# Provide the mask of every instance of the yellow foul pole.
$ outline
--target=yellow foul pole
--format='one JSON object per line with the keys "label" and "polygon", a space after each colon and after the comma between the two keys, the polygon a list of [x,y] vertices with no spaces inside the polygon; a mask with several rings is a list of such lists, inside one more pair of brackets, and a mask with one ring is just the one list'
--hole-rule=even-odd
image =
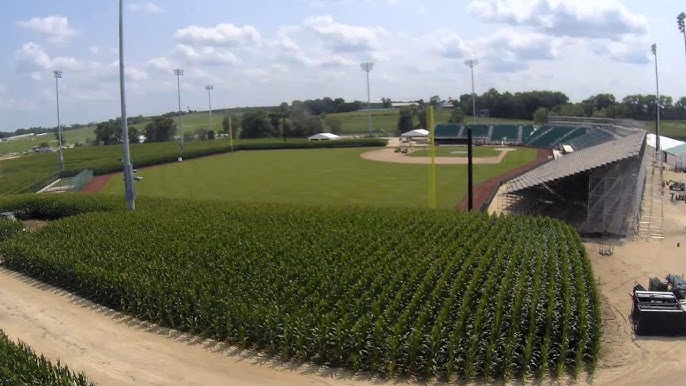
{"label": "yellow foul pole", "polygon": [[429,183],[429,208],[434,209],[436,208],[436,180],[435,157],[435,150],[434,143],[435,129],[434,114],[433,107],[429,106],[427,109],[427,124],[429,132],[429,150],[431,158],[430,172]]}

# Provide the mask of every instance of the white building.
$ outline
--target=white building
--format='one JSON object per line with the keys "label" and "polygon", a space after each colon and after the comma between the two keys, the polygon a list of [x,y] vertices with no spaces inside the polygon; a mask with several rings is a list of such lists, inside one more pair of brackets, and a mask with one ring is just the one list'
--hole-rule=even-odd
{"label": "white building", "polygon": [[664,158],[664,162],[669,165],[678,170],[682,170],[686,169],[686,144],[682,144],[668,149],[663,149]]}

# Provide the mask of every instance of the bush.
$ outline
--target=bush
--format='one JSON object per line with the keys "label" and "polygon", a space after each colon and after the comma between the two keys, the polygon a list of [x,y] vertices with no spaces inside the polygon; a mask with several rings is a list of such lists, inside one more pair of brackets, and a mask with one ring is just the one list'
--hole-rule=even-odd
{"label": "bush", "polygon": [[64,193],[57,195],[47,195],[31,194],[15,196],[4,196],[0,197],[0,212],[14,212],[16,217],[23,220],[29,219],[52,220],[73,216],[79,214],[93,212],[107,212],[120,209],[125,209],[125,205],[120,198],[106,195],[81,195],[73,193]]}
{"label": "bush", "polygon": [[15,221],[9,221],[0,219],[0,243],[13,237],[18,234],[20,234],[23,230],[23,226],[21,222]]}
{"label": "bush", "polygon": [[0,385],[30,385],[53,386],[93,386],[94,384],[87,379],[83,373],[76,374],[72,372],[65,366],[58,364],[54,365],[42,355],[38,357],[29,346],[22,342],[14,343],[0,330]]}

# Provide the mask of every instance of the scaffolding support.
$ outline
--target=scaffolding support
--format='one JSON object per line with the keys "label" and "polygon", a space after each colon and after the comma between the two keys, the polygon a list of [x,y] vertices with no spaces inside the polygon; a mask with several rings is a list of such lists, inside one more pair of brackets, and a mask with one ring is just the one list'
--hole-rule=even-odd
{"label": "scaffolding support", "polygon": [[634,240],[657,243],[662,243],[664,239],[663,232],[663,198],[664,184],[662,168],[662,152],[652,147],[648,147],[651,156],[647,156],[648,161],[646,167],[645,187],[640,209],[640,214]]}

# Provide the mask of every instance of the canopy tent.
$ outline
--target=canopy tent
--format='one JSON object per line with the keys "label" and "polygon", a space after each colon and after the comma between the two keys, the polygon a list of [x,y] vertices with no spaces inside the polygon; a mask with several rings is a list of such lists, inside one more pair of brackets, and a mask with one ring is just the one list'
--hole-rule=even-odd
{"label": "canopy tent", "polygon": [[411,137],[409,138],[418,137],[426,137],[429,135],[429,131],[424,129],[416,129],[401,134],[401,137]]}
{"label": "canopy tent", "polygon": [[308,137],[308,140],[336,140],[340,139],[340,136],[330,133],[319,133]]}
{"label": "canopy tent", "polygon": [[[672,148],[679,146],[684,144],[684,142],[667,137],[663,136],[660,136],[660,146],[663,151]],[[646,141],[649,146],[654,147],[656,146],[656,135],[651,133],[647,135]]]}

